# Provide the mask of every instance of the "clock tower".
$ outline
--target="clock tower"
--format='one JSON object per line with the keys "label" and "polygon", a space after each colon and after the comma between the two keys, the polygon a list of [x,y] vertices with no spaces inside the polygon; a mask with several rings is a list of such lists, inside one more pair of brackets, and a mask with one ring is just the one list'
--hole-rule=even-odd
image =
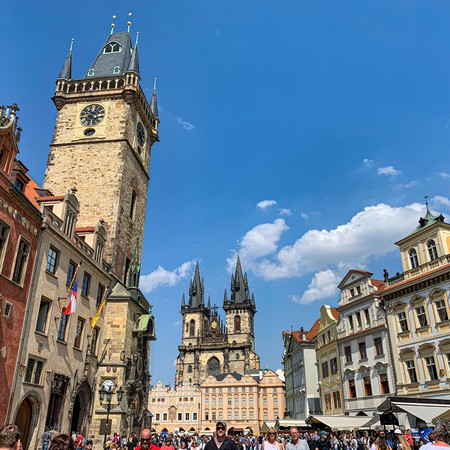
{"label": "clock tower", "polygon": [[114,32],[114,28],[83,78],[72,78],[72,46],[67,56],[57,81],[53,101],[58,111],[44,181],[45,188],[50,189],[55,195],[65,193],[75,186],[81,206],[77,227],[89,227],[102,220],[108,236],[102,256],[111,264],[114,275],[126,285],[128,279],[136,240],[142,247],[152,146],[158,139],[158,112],[155,86],[149,103],[140,84],[140,78],[137,37],[133,47],[129,32]]}

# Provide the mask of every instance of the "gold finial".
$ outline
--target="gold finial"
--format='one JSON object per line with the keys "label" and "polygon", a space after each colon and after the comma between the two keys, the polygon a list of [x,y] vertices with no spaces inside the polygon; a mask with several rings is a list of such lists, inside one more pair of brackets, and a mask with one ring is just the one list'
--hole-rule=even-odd
{"label": "gold finial", "polygon": [[[132,24],[130,20],[127,22],[127,28],[128,26],[127,30],[129,33],[131,25]],[[132,15],[131,11],[128,15],[130,18]]]}
{"label": "gold finial", "polygon": [[[113,34],[115,26],[115,25],[113,22],[111,25],[111,30],[110,34]],[[114,16],[113,14],[112,19],[115,20],[117,16],[115,14]]]}

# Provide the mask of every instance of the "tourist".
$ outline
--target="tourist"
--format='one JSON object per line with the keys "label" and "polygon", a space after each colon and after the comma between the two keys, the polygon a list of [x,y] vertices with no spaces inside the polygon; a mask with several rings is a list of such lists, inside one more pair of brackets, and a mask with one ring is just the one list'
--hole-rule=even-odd
{"label": "tourist", "polygon": [[378,449],[376,450],[392,450],[392,447],[388,442],[386,438],[386,434],[384,432],[380,432],[377,439],[377,445]]}
{"label": "tourist", "polygon": [[148,429],[143,429],[141,432],[140,442],[138,446],[134,448],[136,449],[134,450],[159,450],[159,447],[151,442],[151,431]]}
{"label": "tourist", "polygon": [[20,438],[21,436],[19,428],[15,425],[9,424],[11,425],[5,425],[0,431],[0,450],[21,450],[21,443]]}
{"label": "tourist", "polygon": [[164,443],[161,447],[161,450],[175,450],[173,444],[172,446],[172,442],[170,438],[166,438]]}
{"label": "tourist", "polygon": [[449,443],[450,443],[450,420],[438,420],[435,427],[434,431],[435,435],[435,444],[430,445],[429,449],[436,450],[448,450],[450,447]]}
{"label": "tourist", "polygon": [[86,441],[84,449],[87,450],[92,450],[93,446],[93,441],[90,439],[86,440]]}
{"label": "tourist", "polygon": [[48,450],[48,447],[51,440],[51,434],[49,431],[50,428],[47,425],[43,434],[41,440],[42,438],[42,450]]}
{"label": "tourist", "polygon": [[263,447],[262,445],[263,450],[280,450],[281,446],[279,442],[277,440],[277,432],[275,428],[274,427],[270,427],[266,435],[266,439],[263,443]]}
{"label": "tourist", "polygon": [[298,428],[294,426],[290,428],[290,433],[291,441],[285,440],[285,447],[284,445],[285,450],[309,450],[309,448],[308,443],[304,440],[298,438],[300,437]]}
{"label": "tourist", "polygon": [[237,447],[232,439],[227,437],[226,434],[227,429],[227,425],[225,421],[219,420],[216,424],[216,428],[214,438],[209,441],[205,446],[205,450],[236,450]]}
{"label": "tourist", "polygon": [[66,434],[58,434],[52,438],[49,448],[49,450],[75,450],[76,448],[76,444],[74,441],[73,436],[71,437]]}

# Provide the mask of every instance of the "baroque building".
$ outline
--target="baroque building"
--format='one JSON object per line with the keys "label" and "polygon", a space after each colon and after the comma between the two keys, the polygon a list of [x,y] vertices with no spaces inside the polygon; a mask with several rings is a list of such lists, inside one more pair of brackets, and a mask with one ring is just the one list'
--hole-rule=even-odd
{"label": "baroque building", "polygon": [[386,322],[383,312],[378,307],[379,298],[384,288],[384,281],[372,279],[373,273],[351,269],[337,287],[342,291],[338,302],[339,322],[337,326],[337,343],[339,347],[341,369],[343,376],[344,406],[345,412],[351,415],[373,415],[386,396],[393,392],[394,384],[392,353]]}
{"label": "baroque building", "polygon": [[187,303],[183,294],[181,307],[182,321],[182,342],[178,348],[179,354],[177,358],[175,382],[176,386],[188,384],[199,386],[210,375],[216,376],[221,374],[235,372],[242,375],[249,371],[259,369],[259,357],[255,351],[254,326],[254,316],[256,312],[255,297],[250,292],[247,279],[247,274],[242,271],[240,260],[238,255],[235,273],[231,277],[231,294],[229,299],[225,289],[223,308],[226,317],[224,322],[220,317],[217,306],[211,307],[210,298],[205,305],[204,281],[201,277],[197,261],[194,274],[190,282],[189,291],[189,297]]}
{"label": "baroque building", "polygon": [[16,159],[19,152],[19,144],[22,130],[17,124],[19,107],[15,104],[7,107],[0,106],[0,382],[3,400],[0,404],[0,427],[9,422],[11,403],[15,396],[13,387],[16,376],[16,363],[20,350],[21,335],[24,325],[24,320],[31,283],[41,221],[40,213],[26,196],[33,182],[27,173],[28,170],[24,164]]}
{"label": "baroque building", "polygon": [[[450,399],[450,309],[449,305],[450,275],[450,226],[440,214],[434,215],[429,211],[427,203],[425,217],[420,218],[418,226],[406,237],[397,242],[400,252],[403,272],[390,278],[385,270],[386,287],[382,294],[380,305],[385,311],[389,327],[390,338],[393,346],[393,353],[398,356],[394,359],[396,378],[396,395],[421,398],[430,397],[437,399]],[[403,419],[405,426],[416,427],[416,419],[409,415]]]}
{"label": "baroque building", "polygon": [[315,348],[320,321],[318,319],[309,331],[305,331],[303,327],[296,331],[283,331],[282,335],[284,347],[283,360],[286,388],[286,417],[296,419],[305,420],[309,415],[321,413],[317,366]]}

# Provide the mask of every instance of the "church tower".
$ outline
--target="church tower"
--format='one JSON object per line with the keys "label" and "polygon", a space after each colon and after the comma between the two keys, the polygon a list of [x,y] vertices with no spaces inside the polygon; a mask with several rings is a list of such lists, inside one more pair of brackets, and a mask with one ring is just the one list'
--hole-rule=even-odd
{"label": "church tower", "polygon": [[58,111],[44,181],[45,188],[50,189],[55,195],[67,193],[74,186],[77,190],[77,196],[82,206],[77,225],[81,227],[87,227],[101,220],[104,225],[108,238],[104,251],[104,257],[112,266],[112,272],[126,285],[129,278],[136,241],[140,243],[139,253],[142,249],[152,146],[158,139],[158,111],[155,85],[150,103],[146,98],[140,83],[138,48],[138,38],[133,47],[129,31],[114,33],[114,24],[111,33],[84,77],[77,79],[72,78],[72,45],[57,80],[53,101]]}

